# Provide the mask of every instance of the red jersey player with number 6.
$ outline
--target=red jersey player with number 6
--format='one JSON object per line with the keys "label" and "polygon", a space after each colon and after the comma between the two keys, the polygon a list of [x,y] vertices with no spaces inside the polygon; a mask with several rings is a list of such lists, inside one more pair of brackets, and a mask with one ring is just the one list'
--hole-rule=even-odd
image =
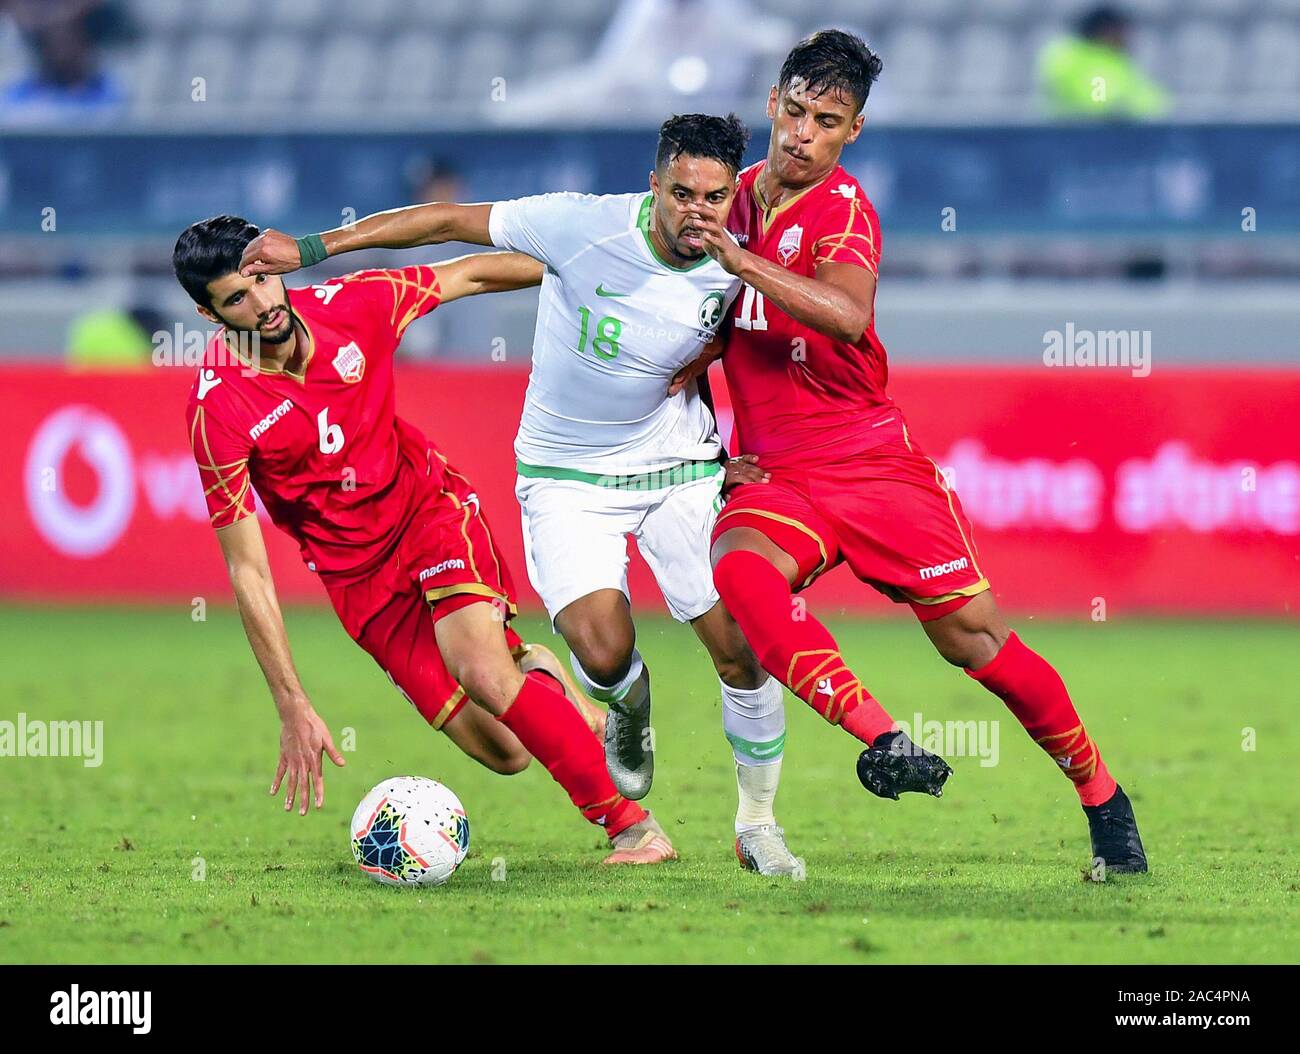
{"label": "red jersey player with number 6", "polygon": [[881,242],[879,218],[857,182],[840,164],[841,151],[862,132],[864,103],[883,63],[859,38],[830,29],[815,34],[792,48],[770,93],[767,114],[773,121],[766,159],[743,171],[726,229],[703,208],[698,223],[709,253],[746,284],[737,301],[722,361],[733,402],[739,451],[756,457],[771,479],[734,489],[714,528],[712,552],[716,586],[765,668],[826,718],[864,742],[856,773],[868,791],[889,799],[909,790],[939,795],[951,770],[942,759],[914,745],[845,663],[831,634],[813,616],[792,620],[792,594],[843,561],[861,581],[911,608],[941,655],[997,696],[1074,784],[1089,822],[1094,861],[1110,871],[1145,871],[1148,867],[1129,800],[1108,772],[1056,671],[1007,627],[996,606],[960,501],[937,465],[921,450],[887,391],[887,358],[873,321]]}
{"label": "red jersey player with number 6", "polygon": [[344,764],[294,668],[254,505],[255,490],[274,524],[296,539],[307,567],[318,575],[348,635],[370,654],[426,721],[487,767],[508,775],[537,757],[587,819],[601,826],[614,844],[606,863],[658,863],[676,854],[647,811],[619,795],[607,773],[593,708],[573,690],[554,655],[523,643],[507,623],[515,611],[511,579],[473,487],[418,430],[395,414],[393,355],[408,324],[442,304],[469,295],[538,285],[544,268],[529,257],[512,253],[479,253],[430,266],[364,271],[289,291],[278,276],[240,274],[240,257],[260,232],[240,217],[222,216],[196,223],[179,236],[172,259],[176,276],[208,321],[223,325],[207,348],[187,405],[188,430],[213,525],[217,532],[247,636],[266,677],[282,721],[280,758],[271,794],[286,780],[285,810],[324,804],[322,753]]}

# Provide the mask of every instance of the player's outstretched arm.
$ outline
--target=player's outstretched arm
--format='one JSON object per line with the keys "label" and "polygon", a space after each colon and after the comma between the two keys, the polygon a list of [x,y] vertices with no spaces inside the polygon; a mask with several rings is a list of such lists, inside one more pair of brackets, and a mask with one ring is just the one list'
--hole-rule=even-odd
{"label": "player's outstretched arm", "polygon": [[441,303],[477,294],[507,291],[539,285],[545,272],[545,266],[531,257],[516,252],[492,252],[467,255],[433,265],[438,277]]}
{"label": "player's outstretched arm", "polygon": [[268,561],[261,529],[255,516],[249,515],[217,531],[245,632],[273,696],[282,724],[279,764],[269,793],[276,794],[287,775],[285,810],[290,811],[297,795],[300,815],[306,815],[313,792],[317,809],[324,804],[324,777],[321,755],[325,751],[336,765],[342,766],[346,763],[334,745],[328,729],[309,701],[294,667]]}
{"label": "player's outstretched arm", "polygon": [[492,203],[470,204],[434,202],[375,213],[349,225],[299,239],[270,228],[247,245],[240,263],[240,273],[246,277],[262,273],[283,274],[320,262],[327,257],[358,250],[377,248],[399,249],[452,241],[483,245],[492,245],[488,227]]}

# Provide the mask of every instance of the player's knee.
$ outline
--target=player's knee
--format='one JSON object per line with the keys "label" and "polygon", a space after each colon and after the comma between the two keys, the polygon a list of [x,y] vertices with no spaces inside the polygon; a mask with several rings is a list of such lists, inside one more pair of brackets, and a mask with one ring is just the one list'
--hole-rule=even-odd
{"label": "player's knee", "polygon": [[598,684],[607,685],[617,684],[626,676],[631,667],[634,645],[632,639],[625,639],[621,634],[605,632],[593,627],[586,627],[576,640],[568,642],[587,676]]}
{"label": "player's knee", "polygon": [[454,675],[465,691],[474,702],[496,715],[503,714],[517,695],[522,678],[514,664],[500,661],[495,658],[475,655],[463,659],[454,671]]}
{"label": "player's knee", "polygon": [[532,760],[531,756],[521,746],[519,749],[493,755],[487,759],[483,759],[483,763],[495,773],[508,776],[523,772]]}
{"label": "player's knee", "polygon": [[987,664],[996,654],[1000,646],[993,633],[983,630],[956,629],[949,632],[934,635],[931,639],[939,654],[949,663],[954,666],[967,669],[977,669]]}
{"label": "player's knee", "polygon": [[970,649],[963,637],[955,634],[950,634],[933,640],[934,646],[943,659],[953,666],[966,668]]}

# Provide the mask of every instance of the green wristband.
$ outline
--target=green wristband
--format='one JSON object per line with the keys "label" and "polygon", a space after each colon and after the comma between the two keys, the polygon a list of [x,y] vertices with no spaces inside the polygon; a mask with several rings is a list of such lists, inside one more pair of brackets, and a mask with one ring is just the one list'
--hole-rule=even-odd
{"label": "green wristband", "polygon": [[325,260],[328,256],[323,240],[318,233],[295,239],[299,249],[302,267],[309,267]]}

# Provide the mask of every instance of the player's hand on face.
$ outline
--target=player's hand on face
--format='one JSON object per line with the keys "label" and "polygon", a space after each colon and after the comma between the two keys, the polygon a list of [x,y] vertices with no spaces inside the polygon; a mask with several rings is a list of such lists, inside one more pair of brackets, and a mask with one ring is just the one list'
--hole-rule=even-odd
{"label": "player's hand on face", "polygon": [[738,268],[742,251],[740,247],[730,235],[714,210],[705,206],[697,206],[690,211],[690,225],[696,228],[700,233],[706,253],[719,263],[728,273],[735,273]]}
{"label": "player's hand on face", "polygon": [[770,474],[759,467],[757,455],[745,454],[728,460],[725,466],[725,477],[722,489],[724,495],[736,486],[748,483],[766,483],[770,481]]}
{"label": "player's hand on face", "polygon": [[250,277],[259,274],[283,274],[299,269],[302,265],[300,252],[296,239],[286,233],[271,229],[267,229],[248,244],[240,261],[239,269],[241,276]]}
{"label": "player's hand on face", "polygon": [[275,777],[269,793],[275,796],[283,782],[285,787],[284,811],[291,811],[296,797],[299,801],[299,814],[305,816],[309,808],[309,799],[313,797],[317,808],[324,807],[324,778],[321,755],[324,751],[337,766],[345,766],[345,760],[335,746],[327,726],[309,704],[283,716],[282,722],[280,758]]}

